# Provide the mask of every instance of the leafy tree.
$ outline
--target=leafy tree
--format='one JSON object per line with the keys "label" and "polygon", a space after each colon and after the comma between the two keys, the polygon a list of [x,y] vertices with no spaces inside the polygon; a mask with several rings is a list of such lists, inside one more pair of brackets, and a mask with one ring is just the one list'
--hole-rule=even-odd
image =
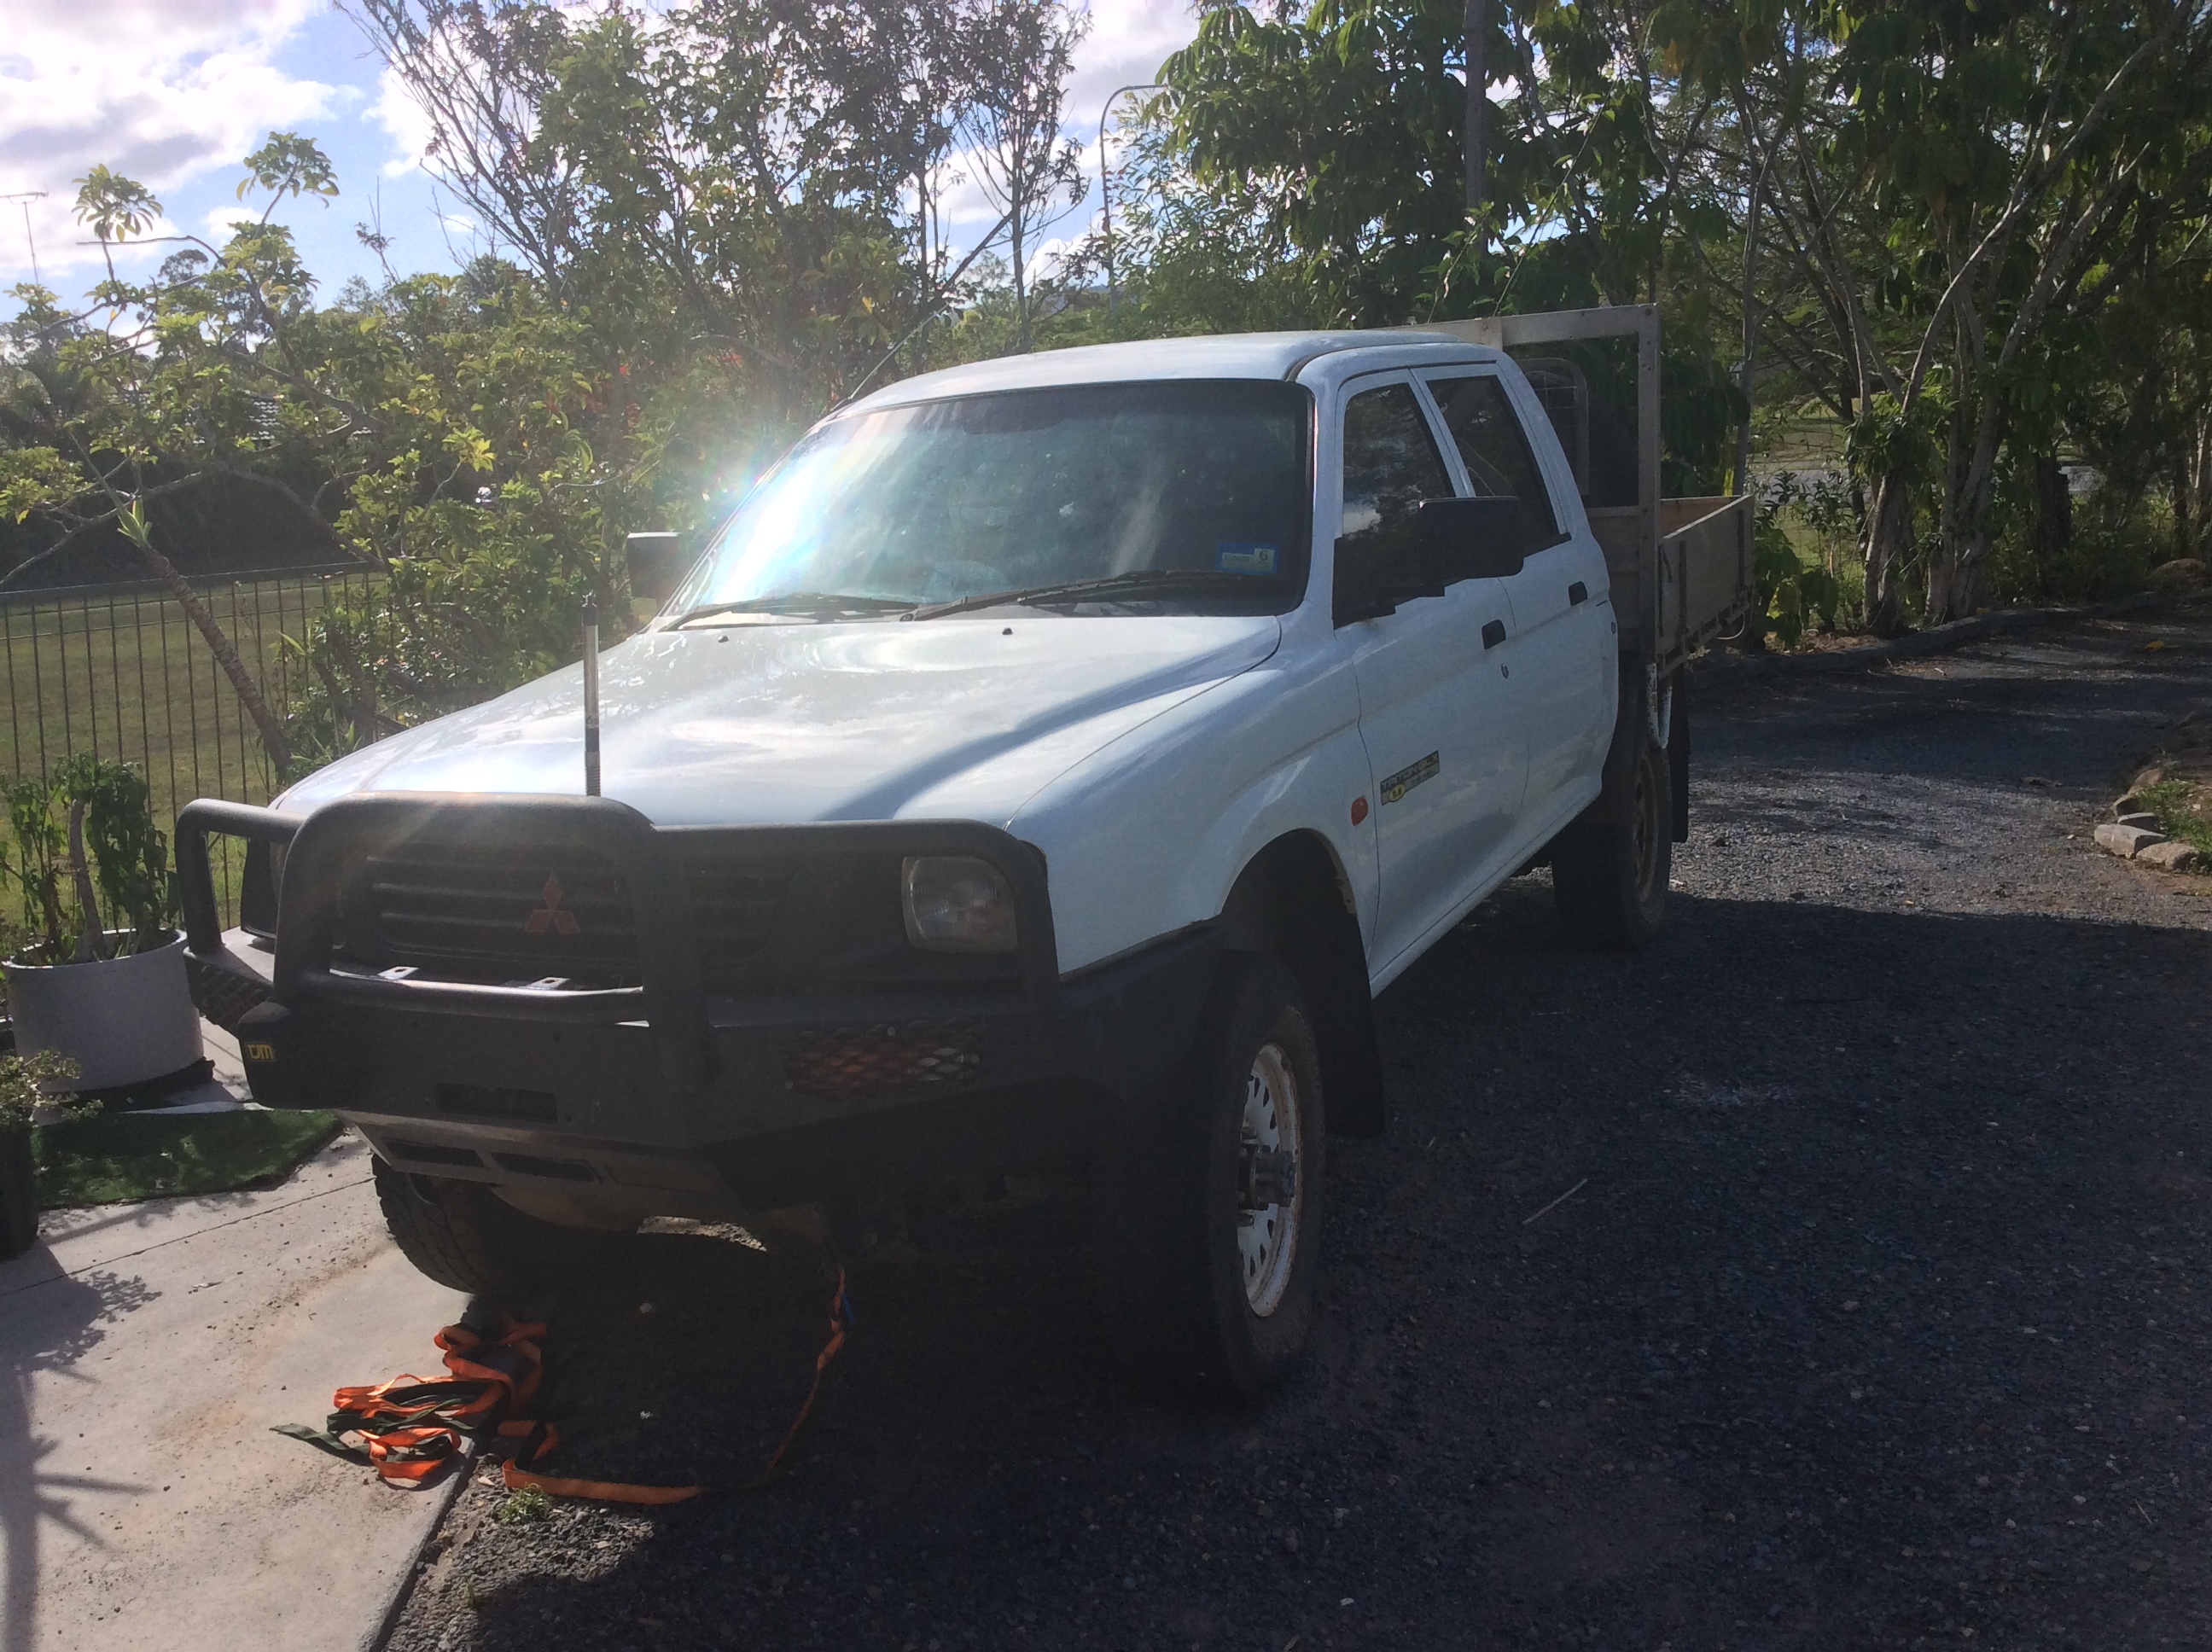
{"label": "leafy tree", "polygon": [[1682,78],[1734,111],[1718,141],[1744,182],[1745,271],[1742,307],[1747,343],[1765,337],[1850,432],[1849,452],[1867,497],[1864,536],[1869,619],[1885,631],[1905,623],[1915,579],[1928,619],[1954,618],[1979,603],[1986,563],[2009,506],[1999,473],[2006,447],[2030,448],[2048,501],[2063,381],[2102,376],[2079,325],[2144,273],[2120,254],[2180,212],[2203,221],[2208,18],[2203,5],[2151,3],[2057,9],[2019,3],[1960,9],[1942,0],[1856,0],[1834,7],[1740,8],[1730,0],[1671,0],[1653,21]]}
{"label": "leafy tree", "polygon": [[[8,577],[57,556],[96,526],[118,528],[185,608],[232,683],[280,772],[518,682],[573,653],[573,616],[584,590],[605,584],[615,522],[633,509],[626,474],[601,463],[588,433],[594,425],[620,432],[627,411],[609,396],[620,374],[599,367],[586,324],[509,266],[485,261],[459,276],[416,276],[359,301],[318,308],[288,234],[264,217],[240,222],[225,246],[191,240],[198,259],[170,262],[167,280],[103,294],[107,325],[61,313],[40,293],[18,323],[9,421],[0,482],[14,515],[49,522],[54,541]],[[368,598],[336,607],[300,639],[313,689],[289,729],[269,705],[205,604],[155,544],[147,504],[171,494],[222,485],[277,491],[339,552],[387,573]],[[248,159],[247,185],[278,196],[327,194],[334,186],[327,163],[307,140],[279,133]]]}
{"label": "leafy tree", "polygon": [[[146,506],[155,498],[223,477],[293,494],[281,477],[249,461],[266,407],[240,381],[240,367],[271,371],[281,382],[308,388],[287,333],[305,313],[312,282],[296,261],[288,233],[268,223],[268,210],[285,197],[330,190],[330,167],[309,142],[276,132],[248,159],[240,196],[257,185],[270,195],[261,217],[237,224],[231,246],[220,252],[199,237],[172,237],[197,257],[164,265],[165,284],[137,288],[115,277],[112,247],[156,222],[161,205],[143,185],[97,165],[81,181],[76,211],[100,242],[110,275],[94,291],[95,311],[65,316],[44,288],[18,288],[25,305],[6,364],[7,457],[0,461],[0,493],[18,521],[40,513],[59,531],[47,550],[8,573],[12,580],[98,527],[118,530],[194,623],[280,768],[290,757],[283,730],[209,607],[155,543]],[[105,325],[88,324],[103,309]]]}
{"label": "leafy tree", "polygon": [[[1144,268],[1133,279],[1142,317],[1166,326],[1281,325],[1386,325],[1492,313],[1652,301],[1668,307],[1668,485],[1700,492],[1718,486],[1728,442],[1744,416],[1743,400],[1707,337],[1712,275],[1702,243],[1729,235],[1730,221],[1707,166],[1717,97],[1684,93],[1656,56],[1650,9],[1568,7],[1541,0],[1486,7],[1486,59],[1504,78],[1487,103],[1486,223],[1469,224],[1463,158],[1467,8],[1442,0],[1324,0],[1267,14],[1234,5],[1209,12],[1194,42],[1162,71],[1170,93],[1151,106],[1158,135],[1137,162],[1150,198],[1127,202],[1124,214]],[[1587,374],[1617,392],[1621,368],[1602,349],[1578,352]]]}
{"label": "leafy tree", "polygon": [[967,21],[962,33],[974,84],[963,128],[972,142],[971,161],[985,192],[1002,211],[1010,238],[1012,282],[1019,351],[1028,351],[1035,342],[1029,297],[1028,254],[1042,220],[1062,194],[1071,204],[1084,193],[1078,148],[1060,134],[1062,94],[1087,19],[1056,6],[1037,4],[1035,0],[987,0]]}
{"label": "leafy tree", "polygon": [[[979,247],[955,261],[936,204],[958,179],[957,147],[995,134],[1010,227],[1026,240],[1074,155],[1055,130],[1077,14],[1022,0],[708,0],[657,16],[617,4],[585,12],[532,0],[362,0],[349,9],[433,117],[434,159],[515,261],[485,256],[459,276],[401,278],[321,305],[273,206],[337,193],[327,158],[298,134],[275,134],[249,158],[240,192],[266,198],[224,245],[187,235],[151,282],[105,282],[90,312],[66,313],[51,294],[21,292],[0,422],[0,506],[46,530],[45,550],[7,573],[18,579],[103,527],[123,531],[198,623],[283,771],[525,680],[574,653],[576,598],[619,587],[622,529],[708,520],[796,431],[896,360],[921,365],[928,318],[974,299]],[[205,606],[161,553],[149,504],[211,485],[277,492],[339,553],[385,572],[369,597],[339,602],[295,640],[311,688],[287,726],[277,719]],[[101,168],[87,177],[81,213],[105,240],[144,237],[161,206],[139,184]],[[954,350],[973,350],[991,329],[961,319],[939,331]],[[1024,267],[1016,276],[1015,330],[1033,325]]]}

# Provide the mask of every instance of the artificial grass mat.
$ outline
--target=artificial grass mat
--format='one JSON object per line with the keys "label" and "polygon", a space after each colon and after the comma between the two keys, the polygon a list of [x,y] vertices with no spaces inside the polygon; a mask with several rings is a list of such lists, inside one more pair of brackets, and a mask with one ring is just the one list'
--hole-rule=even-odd
{"label": "artificial grass mat", "polygon": [[155,1116],[125,1112],[104,1113],[34,1127],[32,1133],[40,1208],[44,1209],[231,1192],[273,1183],[334,1136],[341,1127],[335,1114],[320,1111],[245,1111]]}

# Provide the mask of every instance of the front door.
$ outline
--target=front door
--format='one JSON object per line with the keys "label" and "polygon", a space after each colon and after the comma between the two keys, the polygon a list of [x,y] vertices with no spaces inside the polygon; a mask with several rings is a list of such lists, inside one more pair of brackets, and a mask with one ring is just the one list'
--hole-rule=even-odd
{"label": "front door", "polygon": [[[1379,973],[1449,916],[1460,900],[1495,872],[1493,863],[1506,853],[1522,798],[1526,750],[1511,699],[1516,685],[1496,655],[1510,624],[1510,607],[1499,580],[1463,580],[1435,594],[1403,601],[1392,614],[1352,622],[1363,736],[1376,781],[1380,892],[1370,959]],[[1420,501],[1455,493],[1431,421],[1407,374],[1391,374],[1353,381],[1343,406],[1341,558],[1395,554],[1413,544],[1413,518]]]}

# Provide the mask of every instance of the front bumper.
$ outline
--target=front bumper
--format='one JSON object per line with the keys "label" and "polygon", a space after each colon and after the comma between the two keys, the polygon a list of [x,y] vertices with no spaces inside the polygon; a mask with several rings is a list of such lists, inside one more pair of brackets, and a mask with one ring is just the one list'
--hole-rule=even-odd
{"label": "front bumper", "polygon": [[[198,801],[179,816],[177,840],[192,974],[204,1007],[234,1023],[256,1099],[272,1106],[337,1109],[397,1167],[644,1213],[708,1215],[769,1208],[991,1168],[1096,1142],[1123,1120],[1189,1046],[1213,969],[1218,939],[1209,928],[1186,932],[1116,963],[1060,980],[1042,857],[1002,830],[969,823],[871,823],[803,828],[659,829],[609,799],[386,795],[340,799],[301,823],[263,809]],[[716,992],[702,974],[678,858],[736,862],[876,853],[969,854],[991,861],[1013,887],[1020,943],[1018,982],[921,992]],[[564,991],[384,975],[348,961],[337,942],[343,890],[366,857],[411,843],[459,837],[482,843],[566,844],[619,868],[635,911],[636,982],[623,987]],[[284,847],[271,965],[264,981],[221,933],[207,848],[216,832]]]}

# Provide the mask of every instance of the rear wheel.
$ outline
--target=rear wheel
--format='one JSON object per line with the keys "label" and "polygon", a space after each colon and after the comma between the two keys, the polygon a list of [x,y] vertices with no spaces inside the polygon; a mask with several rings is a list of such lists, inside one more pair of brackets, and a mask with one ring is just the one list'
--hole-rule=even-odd
{"label": "rear wheel", "polygon": [[1612,950],[1636,950],[1653,939],[1664,924],[1670,875],[1674,816],[1670,765],[1664,750],[1646,738],[1640,741],[1626,793],[1611,819],[1586,817],[1571,824],[1553,846],[1552,859],[1556,906],[1571,935],[1580,944]]}
{"label": "rear wheel", "polygon": [[618,1242],[617,1236],[588,1233],[539,1220],[513,1208],[483,1184],[408,1174],[377,1159],[374,1165],[374,1186],[387,1228],[403,1254],[426,1277],[459,1291],[499,1298],[538,1293],[563,1283]]}
{"label": "rear wheel", "polygon": [[1320,1224],[1325,1126],[1318,1060],[1309,1019],[1294,979],[1273,961],[1243,954],[1227,959],[1191,1057],[1140,1124],[1103,1154],[1094,1180],[1094,1224],[1101,1303],[1117,1353],[1144,1383],[1177,1396],[1256,1401],[1287,1376],[1303,1354],[1311,1326]]}

